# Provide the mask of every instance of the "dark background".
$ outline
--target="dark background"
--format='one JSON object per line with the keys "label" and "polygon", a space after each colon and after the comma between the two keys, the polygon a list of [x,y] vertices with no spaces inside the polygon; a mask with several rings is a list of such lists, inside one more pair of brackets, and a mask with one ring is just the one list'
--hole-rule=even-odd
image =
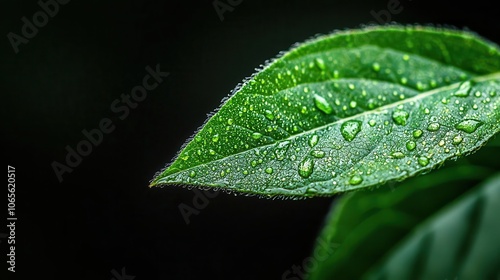
{"label": "dark background", "polygon": [[[0,56],[1,128],[4,164],[16,166],[17,181],[16,276],[20,279],[28,275],[37,279],[113,279],[111,271],[126,268],[126,273],[140,279],[281,279],[283,273],[295,264],[299,266],[309,253],[333,198],[301,200],[272,200],[221,193],[186,225],[178,209],[179,204],[193,205],[194,192],[183,188],[148,189],[147,184],[154,174],[173,158],[184,142],[242,79],[252,74],[255,68],[297,42],[338,29],[355,28],[376,20],[369,12],[387,9],[388,1],[244,1],[231,12],[225,12],[221,22],[211,1],[89,1],[73,0],[60,8],[59,13],[15,54],[6,36],[10,32],[21,34],[21,16],[31,18],[40,8],[36,1],[9,1],[0,4]],[[401,0],[402,12],[392,15],[392,20],[406,24],[414,23],[466,27],[495,42],[500,43],[498,12],[493,6],[494,1],[457,2]],[[117,127],[70,173],[65,173],[63,182],[59,183],[51,167],[53,161],[65,162],[66,144],[75,147],[84,137],[80,131],[97,128],[101,118],[110,118]],[[142,82],[147,64],[154,68],[156,64],[171,75],[122,121],[109,108],[113,101]],[[1,279],[16,279],[6,269],[7,242],[1,239]],[[0,233],[8,231],[2,225]]]}

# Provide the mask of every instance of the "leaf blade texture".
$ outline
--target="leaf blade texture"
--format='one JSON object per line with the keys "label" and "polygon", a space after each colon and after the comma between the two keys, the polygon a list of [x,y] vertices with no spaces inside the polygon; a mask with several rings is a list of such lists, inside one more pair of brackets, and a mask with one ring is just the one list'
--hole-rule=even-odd
{"label": "leaf blade texture", "polygon": [[500,89],[500,52],[497,46],[467,32],[426,27],[410,27],[392,26],[346,31],[320,37],[299,45],[270,63],[235,90],[233,94],[184,147],[174,161],[154,178],[150,185],[191,185],[265,196],[302,197],[323,196],[378,185],[391,180],[401,180],[439,166],[445,161],[465,155],[477,149],[500,130],[500,100],[497,93]]}

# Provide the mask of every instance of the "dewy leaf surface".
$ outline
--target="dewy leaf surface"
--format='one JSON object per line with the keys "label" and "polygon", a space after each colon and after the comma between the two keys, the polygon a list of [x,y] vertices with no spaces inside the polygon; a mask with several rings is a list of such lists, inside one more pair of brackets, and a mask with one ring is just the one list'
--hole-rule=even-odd
{"label": "dewy leaf surface", "polygon": [[236,89],[234,93],[183,148],[174,161],[154,178],[151,185],[187,185],[216,188],[259,195],[301,197],[322,196],[377,185],[392,180],[400,180],[438,166],[445,161],[475,151],[500,129],[499,93],[500,89],[500,52],[497,46],[466,32],[426,27],[393,27],[377,27],[341,32],[323,36],[299,45],[272,62]]}

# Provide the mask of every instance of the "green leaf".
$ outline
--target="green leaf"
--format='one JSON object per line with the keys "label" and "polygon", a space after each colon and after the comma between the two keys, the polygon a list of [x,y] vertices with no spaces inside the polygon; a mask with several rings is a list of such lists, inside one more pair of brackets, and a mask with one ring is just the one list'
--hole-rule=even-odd
{"label": "green leaf", "polygon": [[369,274],[369,279],[428,279],[492,279],[500,277],[500,224],[497,219],[500,212],[500,173],[481,186],[473,190],[421,225],[393,251],[381,265]]}
{"label": "green leaf", "polygon": [[[410,179],[394,190],[382,188],[372,192],[356,192],[347,194],[333,207],[312,256],[327,256],[322,259],[315,259],[317,267],[309,272],[308,279],[363,279],[382,275],[383,269],[387,269],[387,279],[456,279],[454,275],[440,275],[443,277],[432,277],[426,274],[435,268],[442,268],[441,273],[449,272],[459,273],[459,269],[468,267],[477,261],[477,250],[482,250],[486,263],[493,260],[500,261],[500,255],[494,256],[488,255],[488,250],[483,247],[484,242],[488,242],[494,248],[500,246],[500,241],[487,235],[500,230],[500,224],[489,220],[491,213],[498,213],[500,206],[500,176],[483,187],[470,189],[470,186],[476,184],[493,171],[484,168],[464,165],[444,169],[425,176]],[[433,242],[420,244],[414,247],[416,240],[430,242],[427,236],[434,236]],[[405,271],[408,275],[393,276],[394,271]],[[336,249],[332,252],[328,244],[335,244]],[[473,200],[474,208],[468,208]],[[448,238],[456,243],[447,243]],[[483,276],[475,279],[490,279]],[[484,273],[492,272],[485,268]],[[431,244],[432,248],[424,247]]]}
{"label": "green leaf", "polygon": [[310,197],[327,195],[377,185],[392,180],[401,180],[439,166],[445,161],[467,154],[477,149],[500,130],[500,93],[500,51],[497,46],[467,32],[426,27],[373,27],[336,33],[320,37],[299,45],[270,63],[236,89],[233,94],[184,147],[174,161],[154,178],[150,186],[184,184],[268,196]]}

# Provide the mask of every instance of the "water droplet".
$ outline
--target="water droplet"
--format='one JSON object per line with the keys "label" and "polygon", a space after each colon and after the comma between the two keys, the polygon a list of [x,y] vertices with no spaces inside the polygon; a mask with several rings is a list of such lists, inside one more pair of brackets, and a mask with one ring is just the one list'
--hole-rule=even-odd
{"label": "water droplet", "polygon": [[306,194],[316,194],[318,191],[316,188],[312,187],[308,187],[306,190]]}
{"label": "water droplet", "polygon": [[424,167],[428,165],[429,163],[429,158],[425,157],[426,156],[422,156],[418,158],[418,161],[419,165],[423,166]]}
{"label": "water droplet", "polygon": [[254,132],[252,135],[252,138],[256,140],[260,139],[262,136],[262,134],[258,132]]}
{"label": "water droplet", "polygon": [[430,114],[430,110],[427,108],[424,109],[424,114]]}
{"label": "water droplet", "polygon": [[459,135],[456,135],[453,139],[452,141],[453,145],[460,145],[458,144],[462,143],[463,139],[463,137]]}
{"label": "water droplet", "polygon": [[444,140],[440,140],[438,144],[438,146],[443,147],[445,145],[445,141]]}
{"label": "water droplet", "polygon": [[341,126],[341,130],[340,128],[341,133],[345,140],[350,141],[348,142],[352,141],[361,130],[361,127],[362,121],[352,120],[350,121],[344,122]]}
{"label": "water droplet", "polygon": [[289,141],[286,141],[279,143],[275,152],[276,158],[280,161],[285,159],[285,155],[288,150],[290,143]]}
{"label": "water droplet", "polygon": [[407,54],[405,54],[404,56],[403,54],[403,59],[404,61],[408,61],[410,58],[411,57]]}
{"label": "water droplet", "polygon": [[407,121],[409,114],[407,111],[401,110],[395,110],[392,115],[392,118],[396,124],[405,126]]}
{"label": "water droplet", "polygon": [[454,94],[454,96],[461,97],[466,97],[468,96],[471,89],[472,83],[471,81],[466,81],[462,83]]}
{"label": "water droplet", "polygon": [[354,90],[355,89],[355,85],[351,83],[349,84],[348,85],[349,89]]}
{"label": "water droplet", "polygon": [[225,172],[223,169],[220,173],[220,176],[223,177],[227,174]]}
{"label": "water droplet", "polygon": [[272,174],[273,173],[273,169],[270,167],[269,167],[265,169],[265,172],[268,174]]}
{"label": "water droplet", "polygon": [[368,108],[370,109],[374,109],[376,107],[375,100],[373,99],[369,99],[367,103],[368,104]]}
{"label": "water droplet", "polygon": [[362,177],[358,175],[355,175],[350,178],[349,183],[351,185],[358,185],[362,183],[363,179]]}
{"label": "water droplet", "polygon": [[317,145],[317,144],[319,140],[319,136],[315,134],[314,134],[310,137],[309,141],[309,145],[311,148]]}
{"label": "water droplet", "polygon": [[233,125],[234,124],[234,120],[230,118],[230,119],[227,120],[228,125]]}
{"label": "water droplet", "polygon": [[391,155],[392,158],[401,159],[405,157],[405,154],[401,152],[397,151],[398,152],[393,152]]}
{"label": "water droplet", "polygon": [[311,155],[317,158],[323,158],[325,156],[325,152],[324,152],[320,150],[313,150],[312,152],[311,150]]}
{"label": "water droplet", "polygon": [[407,78],[403,77],[400,79],[400,81],[403,85],[407,84],[408,81]]}
{"label": "water droplet", "polygon": [[377,72],[380,71],[380,64],[378,63],[373,63],[372,65],[372,69]]}
{"label": "water droplet", "polygon": [[408,141],[406,144],[406,148],[410,151],[414,150],[416,147],[416,142],[412,141]]}
{"label": "water droplet", "polygon": [[351,101],[349,105],[351,108],[355,108],[357,106],[357,102],[355,101]]}
{"label": "water droplet", "polygon": [[492,91],[489,93],[491,97],[495,97],[496,95],[496,91]]}
{"label": "water droplet", "polygon": [[422,130],[418,129],[414,131],[413,132],[413,137],[416,138],[420,138],[422,136],[423,132]]}
{"label": "water droplet", "polygon": [[476,131],[483,123],[483,122],[476,120],[470,119],[461,122],[455,125],[455,128],[459,130],[463,131],[467,133],[472,133]]}
{"label": "water droplet", "polygon": [[196,172],[195,171],[191,171],[189,174],[189,178],[190,177],[192,178],[196,176]]}
{"label": "water droplet", "polygon": [[316,66],[320,69],[323,70],[327,69],[326,68],[326,66],[324,60],[321,58],[316,58],[315,61]]}
{"label": "water droplet", "polygon": [[474,94],[475,97],[481,97],[482,95],[483,94],[479,91],[476,91]]}
{"label": "water droplet", "polygon": [[216,152],[212,149],[210,149],[209,152],[210,155],[215,155]]}
{"label": "water droplet", "polygon": [[301,108],[301,113],[303,114],[307,114],[308,110],[307,111],[307,107],[303,106]]}
{"label": "water droplet", "polygon": [[275,118],[273,113],[269,110],[265,110],[265,117],[270,120],[274,120],[274,118]]}
{"label": "water droplet", "polygon": [[331,114],[333,112],[333,108],[332,107],[325,98],[316,94],[314,94],[314,102],[316,107],[323,112],[327,114]]}
{"label": "water droplet", "polygon": [[245,169],[242,173],[245,175],[248,175],[250,173],[246,170]]}
{"label": "water droplet", "polygon": [[252,167],[256,167],[257,166],[257,162],[258,161],[255,160],[251,161],[251,165]]}
{"label": "water droplet", "polygon": [[308,158],[305,158],[299,165],[298,172],[300,176],[304,178],[308,178],[312,173],[314,168],[314,161]]}
{"label": "water droplet", "polygon": [[212,137],[212,141],[214,142],[218,142],[219,138],[219,136],[220,135],[216,134]]}
{"label": "water droplet", "polygon": [[308,93],[309,92],[309,88],[308,87],[304,87],[303,89],[304,93]]}
{"label": "water droplet", "polygon": [[440,124],[435,122],[434,123],[430,123],[427,128],[428,131],[436,131],[440,129]]}
{"label": "water droplet", "polygon": [[372,119],[373,120],[371,120],[368,122],[371,127],[375,126],[376,125],[376,121]]}

